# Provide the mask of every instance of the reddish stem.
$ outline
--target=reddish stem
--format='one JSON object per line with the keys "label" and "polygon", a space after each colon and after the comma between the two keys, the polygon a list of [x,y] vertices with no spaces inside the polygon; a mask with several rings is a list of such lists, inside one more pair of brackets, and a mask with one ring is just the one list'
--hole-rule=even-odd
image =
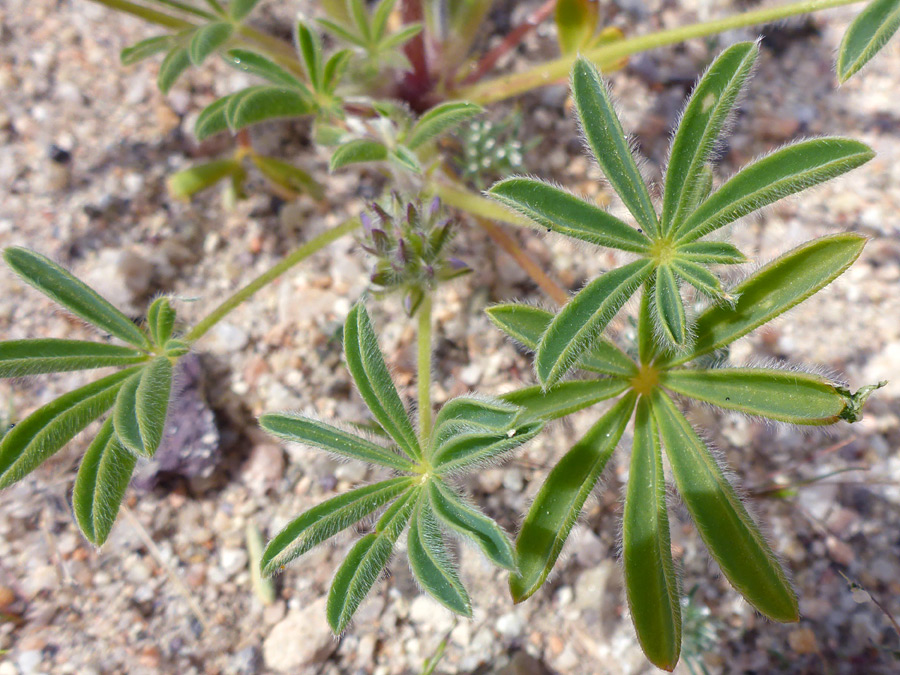
{"label": "reddish stem", "polygon": [[556,6],[557,0],[547,0],[544,4],[531,14],[525,21],[514,28],[504,39],[501,43],[487,53],[474,67],[462,81],[461,85],[468,85],[476,82],[491,70],[502,57],[521,43],[527,35],[552,14]]}
{"label": "reddish stem", "polygon": [[[426,98],[432,88],[433,82],[428,67],[424,35],[424,30],[404,44],[404,52],[412,67],[404,76],[399,86],[401,97],[408,102],[416,110],[428,108]],[[401,15],[404,24],[419,23],[424,23],[424,14],[421,0],[402,0],[401,7]]]}

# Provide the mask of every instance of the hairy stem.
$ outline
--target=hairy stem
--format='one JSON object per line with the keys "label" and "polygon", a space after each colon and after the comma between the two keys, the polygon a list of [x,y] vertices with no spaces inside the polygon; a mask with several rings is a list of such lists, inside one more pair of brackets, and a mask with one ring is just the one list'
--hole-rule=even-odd
{"label": "hairy stem", "polygon": [[195,26],[191,22],[126,0],[90,0],[92,1],[118,11],[130,14],[151,23],[176,30],[183,30]]}
{"label": "hairy stem", "polygon": [[417,380],[420,442],[424,448],[430,435],[432,410],[431,397],[431,366],[432,334],[432,293],[426,293],[418,309],[417,362]]}
{"label": "hairy stem", "polygon": [[[601,69],[612,65],[627,56],[699,37],[712,35],[741,27],[769,23],[794,16],[861,2],[863,0],[807,0],[800,2],[748,12],[716,20],[698,23],[623,40],[586,51],[583,56],[598,64]],[[453,92],[453,97],[483,104],[502,100],[557,81],[568,76],[577,55],[569,55],[536,66],[522,72],[484,81],[473,86],[460,88]]]}
{"label": "hairy stem", "polygon": [[184,338],[187,342],[195,342],[204,335],[230,312],[289,269],[343,236],[351,232],[360,226],[360,220],[353,218],[319,235],[295,250],[274,266],[247,284],[223,302],[193,327]]}
{"label": "hairy stem", "polygon": [[528,220],[498,203],[472,192],[459,183],[436,182],[428,187],[446,204],[476,216],[518,226],[531,227]]}

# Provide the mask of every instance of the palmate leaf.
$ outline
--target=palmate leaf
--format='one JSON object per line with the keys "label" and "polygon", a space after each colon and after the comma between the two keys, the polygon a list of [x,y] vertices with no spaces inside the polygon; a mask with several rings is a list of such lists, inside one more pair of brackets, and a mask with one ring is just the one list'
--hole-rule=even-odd
{"label": "palmate leaf", "polygon": [[516,559],[513,547],[507,536],[496,522],[466,502],[441,479],[433,479],[428,486],[429,496],[433,510],[443,524],[451,530],[473,542],[490,561],[503,568],[512,571],[516,569]]}
{"label": "palmate leaf", "polygon": [[725,292],[719,279],[705,268],[695,262],[678,258],[672,261],[671,268],[675,275],[688,283],[705,295],[713,299],[717,300],[725,298]]}
{"label": "palmate leaf", "polygon": [[[485,310],[488,317],[499,329],[528,349],[536,351],[541,338],[554,316],[551,312],[527,305],[511,303],[495,305]],[[608,339],[600,337],[594,343],[579,359],[576,366],[581,369],[608,375],[631,377],[637,372],[637,367],[630,358]]]}
{"label": "palmate leaf", "polygon": [[859,256],[867,240],[859,234],[847,233],[819,238],[788,252],[760,269],[731,291],[738,298],[733,307],[720,305],[711,307],[698,317],[695,327],[695,338],[689,353],[673,357],[663,357],[667,366],[676,366],[725,346],[790,309],[826,286],[843,273]]}
{"label": "palmate leaf", "polygon": [[292,561],[326,540],[361,520],[412,487],[414,478],[402,476],[362,487],[332,498],[305,512],[282,529],[267,545],[260,562],[263,575],[271,575]]}
{"label": "palmate leaf", "polygon": [[127,379],[142,369],[139,365],[115,373],[61,396],[40,408],[13,427],[0,441],[0,489],[5,488],[23,478],[56,452],[94,420],[112,407],[119,389]]}
{"label": "palmate leaf", "polygon": [[82,341],[50,338],[51,339],[19,340],[0,342],[0,378],[17,377],[40,374],[71,371],[113,366],[124,366],[137,364],[149,359],[147,354],[130,347]]}
{"label": "palmate leaf", "polygon": [[189,47],[189,54],[191,62],[195,65],[201,65],[207,57],[225,44],[232,35],[234,28],[230,22],[214,22],[198,28],[192,38]]}
{"label": "palmate leaf", "polygon": [[669,397],[657,389],[651,398],[653,414],[657,421],[678,490],[707,548],[731,584],[761,613],[778,622],[793,622],[799,620],[798,601],[785,574],[762,535],[708,449]]}
{"label": "palmate leaf", "polygon": [[364,536],[351,550],[337,572],[332,583],[327,600],[326,613],[329,624],[335,634],[340,634],[347,626],[362,601],[371,589],[389,560],[394,546],[409,521],[420,494],[421,487],[414,487],[409,489],[390,506],[376,524],[375,531]]}
{"label": "palmate leaf", "polygon": [[283,68],[267,58],[255,52],[243,49],[232,49],[227,52],[226,62],[238,69],[267,80],[275,85],[304,90],[306,86],[293,75]]}
{"label": "palmate leaf", "polygon": [[539,589],[551,571],[586,500],[594,488],[625,429],[635,405],[635,395],[627,395],[617,402],[553,468],[538,493],[527,514],[516,542],[516,553],[519,571],[510,576],[510,591],[515,602],[522,602]]}
{"label": "palmate leaf", "polygon": [[322,422],[301,416],[284,413],[264,414],[259,420],[259,424],[262,429],[277,437],[288,441],[320,448],[341,456],[402,471],[414,470],[415,466],[405,457],[357,436]]}
{"label": "palmate leaf", "polygon": [[629,386],[628,380],[617,378],[606,378],[602,379],[565,381],[546,389],[539,385],[518,389],[503,395],[503,399],[521,408],[523,418],[545,421],[549,421],[563,417],[623,393]]}
{"label": "palmate leaf", "polygon": [[703,187],[698,184],[712,150],[751,71],[759,51],[757,44],[746,42],[734,45],[723,51],[710,66],[695,88],[685,110],[673,140],[666,176],[662,219],[664,233],[674,224],[679,223],[687,212],[695,195],[702,191]]}
{"label": "palmate leaf", "polygon": [[575,365],[577,361],[591,346],[609,322],[635,291],[653,271],[653,263],[645,258],[605,273],[585,286],[550,322],[539,343],[535,359],[535,371],[541,384],[548,387],[556,383]]}
{"label": "palmate leaf", "polygon": [[845,392],[823,377],[808,373],[767,368],[722,368],[709,370],[673,370],[662,374],[661,381],[664,387],[674,392],[724,408],[792,424],[815,425],[833,424],[840,420],[850,400]]}
{"label": "palmate leaf", "polygon": [[838,51],[837,72],[840,81],[845,82],[871,60],[884,46],[900,26],[900,0],[872,0],[853,21],[844,36]]}
{"label": "palmate leaf", "polygon": [[167,414],[173,373],[173,364],[168,356],[159,356],[123,383],[116,398],[113,420],[116,435],[124,447],[139,456],[152,457],[161,442]]}
{"label": "palmate leaf", "polygon": [[411,521],[407,542],[407,554],[412,572],[422,589],[450,610],[465,617],[471,617],[472,611],[469,597],[459,578],[452,560],[446,550],[441,531],[429,499],[426,495],[422,495],[419,499]]}
{"label": "palmate leaf", "polygon": [[351,310],[346,320],[344,330],[344,349],[347,366],[363,399],[376,420],[410,458],[420,461],[423,455],[413,426],[390,376],[365,307],[362,303],[357,303]]}
{"label": "palmate leaf", "polygon": [[483,108],[477,104],[465,102],[448,102],[436,106],[426,111],[418,120],[405,139],[405,145],[413,151],[428,141],[432,140],[456,127],[466,120],[482,112]]}
{"label": "palmate leaf", "polygon": [[651,242],[647,237],[604,210],[552,185],[530,178],[510,178],[497,183],[488,191],[492,197],[547,229],[590,243],[632,252],[642,253],[648,251]]}
{"label": "palmate leaf", "polygon": [[26,282],[81,318],[124,341],[141,348],[146,348],[150,346],[146,336],[130,319],[92,289],[58,265],[42,255],[21,247],[11,247],[4,250],[3,257],[10,268]]}
{"label": "palmate leaf", "polygon": [[648,400],[642,397],[636,408],[634,440],[623,518],[623,555],[627,596],[633,621],[643,652],[657,667],[671,671],[678,662],[681,645],[681,594],[672,559],[661,448],[655,421],[651,414]]}
{"label": "palmate leaf", "polygon": [[646,185],[636,164],[623,129],[616,114],[607,89],[594,65],[582,57],[575,62],[572,78],[572,93],[584,133],[596,159],[607,179],[644,230],[652,235],[658,233],[658,220]]}
{"label": "palmate leaf", "polygon": [[385,160],[388,156],[387,147],[376,141],[368,139],[356,139],[343,144],[336,149],[331,158],[329,168],[333,172],[340,168],[351,164]]}
{"label": "palmate leaf", "polygon": [[865,144],[850,139],[831,137],[798,142],[778,150],[745,167],[712,194],[674,230],[679,243],[692,242],[737,219],[783,198],[841,175],[869,161],[876,154]]}
{"label": "palmate leaf", "polygon": [[75,482],[73,492],[73,508],[79,527],[86,538],[96,546],[101,546],[106,540],[114,523],[137,460],[136,456],[122,447],[114,433],[112,418],[108,418],[84,455]]}

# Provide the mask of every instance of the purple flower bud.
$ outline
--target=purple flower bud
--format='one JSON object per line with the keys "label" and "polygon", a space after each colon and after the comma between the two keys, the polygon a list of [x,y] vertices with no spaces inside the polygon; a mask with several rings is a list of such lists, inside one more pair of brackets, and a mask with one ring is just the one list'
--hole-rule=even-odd
{"label": "purple flower bud", "polygon": [[439,211],[441,206],[440,198],[436,196],[433,199],[430,205],[429,215],[433,219]]}
{"label": "purple flower bud", "polygon": [[408,247],[404,239],[400,239],[398,243],[398,251],[397,249],[398,258],[401,263],[407,263],[409,259]]}
{"label": "purple flower bud", "polygon": [[450,257],[447,261],[454,270],[458,270],[467,269],[468,265],[464,262],[459,259],[454,257]]}
{"label": "purple flower bud", "polygon": [[360,218],[361,222],[364,228],[367,233],[371,233],[372,229],[372,221],[370,217],[367,213],[361,213]]}

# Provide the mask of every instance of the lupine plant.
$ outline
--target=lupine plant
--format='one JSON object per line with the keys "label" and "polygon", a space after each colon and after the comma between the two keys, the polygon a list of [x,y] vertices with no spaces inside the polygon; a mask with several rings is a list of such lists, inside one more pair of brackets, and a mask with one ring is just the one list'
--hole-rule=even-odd
{"label": "lupine plant", "polygon": [[[634,429],[622,529],[627,601],[639,642],[652,663],[674,669],[681,651],[683,599],[670,542],[666,485],[673,482],[709,552],[731,584],[758,611],[777,622],[797,621],[798,600],[785,573],[715,455],[681,410],[684,398],[784,424],[820,426],[859,420],[865,400],[881,383],[857,390],[808,370],[725,366],[727,346],[828,286],[859,257],[866,239],[852,232],[822,237],[789,251],[732,286],[721,279],[720,268],[748,262],[744,254],[723,239],[726,226],[777,201],[863,165],[874,153],[862,143],[841,137],[815,138],[787,145],[751,163],[717,186],[714,153],[760,51],[750,41],[725,48],[697,83],[674,134],[660,197],[646,184],[603,77],[638,52],[854,2],[850,0],[805,1],[639,36],[598,23],[603,13],[595,0],[545,1],[495,47],[479,55],[471,48],[493,0],[321,0],[316,16],[301,16],[291,29],[293,44],[256,29],[251,15],[258,1],[92,0],[138,17],[166,30],[121,52],[127,66],[161,54],[157,84],[167,94],[187,70],[217,57],[260,82],[213,101],[196,118],[197,139],[229,133],[236,144],[230,154],[170,175],[170,193],[185,200],[225,179],[231,198],[243,196],[248,168],[254,167],[281,198],[324,200],[326,188],[293,161],[258,153],[251,133],[257,123],[306,118],[312,142],[328,152],[331,172],[362,168],[382,175],[385,191],[362,213],[306,242],[189,327],[176,318],[174,298],[157,297],[140,320],[127,316],[58,264],[23,247],[6,248],[3,260],[26,282],[99,331],[101,339],[90,341],[50,338],[0,341],[0,377],[16,377],[105,368],[101,377],[38,408],[0,436],[0,489],[21,480],[86,428],[94,433],[75,478],[72,501],[76,524],[97,547],[107,541],[136,464],[155,453],[163,440],[172,381],[180,360],[227,314],[270,282],[345,235],[357,233],[359,247],[374,257],[370,289],[376,300],[395,291],[417,329],[417,404],[414,409],[395,387],[363,300],[353,305],[343,329],[344,360],[375,424],[368,430],[287,413],[265,413],[259,424],[276,437],[370,464],[388,477],[331,498],[297,517],[271,539],[260,560],[260,574],[271,575],[315,546],[364,520],[375,524],[349,551],[332,581],[326,620],[340,634],[379,577],[405,531],[408,562],[422,589],[458,615],[471,616],[471,603],[447,545],[447,534],[466,540],[508,575],[512,600],[522,602],[540,590],[560,558],[570,531],[629,426]],[[487,316],[506,334],[534,353],[535,382],[497,397],[471,392],[432,410],[431,389],[433,299],[469,267],[450,256],[452,234],[466,223],[465,213],[563,308],[556,312],[512,301],[489,307]],[[507,174],[521,168],[529,144],[503,137],[509,126],[479,117],[486,106],[568,76],[584,139],[633,224],[551,183]],[[513,544],[499,526],[458,489],[458,476],[510,456],[554,420],[588,409],[598,420],[548,473]],[[571,297],[494,222],[541,229],[628,254],[631,261],[597,276]],[[872,0],[853,21],[838,51],[837,76],[843,82],[863,68],[900,27],[900,0]],[[535,27],[550,16],[556,20],[560,57],[512,74],[487,76]],[[605,328],[638,295],[635,342],[622,348]],[[496,176],[504,177],[483,196],[478,192]]]}

